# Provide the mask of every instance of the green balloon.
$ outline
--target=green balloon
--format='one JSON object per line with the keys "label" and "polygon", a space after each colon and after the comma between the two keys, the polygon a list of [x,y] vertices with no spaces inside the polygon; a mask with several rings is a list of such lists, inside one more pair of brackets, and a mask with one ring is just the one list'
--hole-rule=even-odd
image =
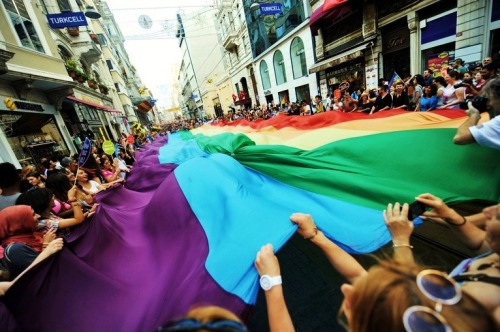
{"label": "green balloon", "polygon": [[115,152],[115,146],[111,141],[107,140],[103,142],[102,147],[103,150],[106,154],[111,155]]}

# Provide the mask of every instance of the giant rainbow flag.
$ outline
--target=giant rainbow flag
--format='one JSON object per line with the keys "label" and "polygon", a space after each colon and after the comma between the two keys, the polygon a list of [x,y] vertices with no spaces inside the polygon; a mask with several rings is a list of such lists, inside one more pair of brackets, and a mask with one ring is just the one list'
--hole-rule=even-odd
{"label": "giant rainbow flag", "polygon": [[138,160],[125,186],[119,186],[98,195],[100,206],[94,217],[71,231],[64,250],[35,267],[9,290],[0,309],[0,321],[31,331],[150,331],[169,320],[180,317],[195,304],[212,304],[227,307],[245,319],[259,292],[258,276],[253,264],[256,252],[266,243],[272,243],[278,251],[297,229],[288,219],[292,212],[310,213],[326,235],[350,253],[367,253],[378,249],[391,240],[381,215],[388,202],[411,202],[419,193],[430,192],[450,203],[472,200],[500,202],[500,155],[498,151],[473,145],[457,146],[451,142],[456,129],[465,119],[463,111],[447,110],[421,113],[390,111],[371,115],[330,112],[308,117],[289,117],[280,115],[270,120],[250,123],[241,120],[230,124],[209,125],[159,139],[137,154]]}

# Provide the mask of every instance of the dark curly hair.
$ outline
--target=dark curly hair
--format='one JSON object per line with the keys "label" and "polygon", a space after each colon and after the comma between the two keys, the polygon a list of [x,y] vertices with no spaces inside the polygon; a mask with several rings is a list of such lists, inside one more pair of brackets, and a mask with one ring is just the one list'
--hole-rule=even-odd
{"label": "dark curly hair", "polygon": [[16,201],[16,205],[27,205],[31,206],[36,213],[40,214],[48,208],[53,196],[53,192],[49,189],[45,188],[39,188],[27,191],[19,196]]}

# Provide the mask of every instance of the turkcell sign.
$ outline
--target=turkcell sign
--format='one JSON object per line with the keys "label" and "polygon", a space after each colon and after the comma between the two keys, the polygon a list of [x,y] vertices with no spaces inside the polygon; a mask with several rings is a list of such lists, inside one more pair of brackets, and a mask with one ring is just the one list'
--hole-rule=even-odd
{"label": "turkcell sign", "polygon": [[280,3],[261,3],[260,5],[260,9],[261,15],[269,15],[282,14],[282,4]]}
{"label": "turkcell sign", "polygon": [[52,14],[48,14],[47,17],[49,25],[52,28],[58,29],[59,28],[73,27],[84,26],[88,25],[85,16],[83,12],[65,12],[67,13]]}

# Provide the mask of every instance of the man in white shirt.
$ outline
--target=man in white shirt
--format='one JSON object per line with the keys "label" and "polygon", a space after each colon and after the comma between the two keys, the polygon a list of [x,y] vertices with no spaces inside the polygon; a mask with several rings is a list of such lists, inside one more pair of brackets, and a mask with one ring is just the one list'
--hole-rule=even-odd
{"label": "man in white shirt", "polygon": [[500,116],[497,115],[500,113],[500,78],[494,78],[487,83],[485,87],[485,94],[488,99],[488,103],[491,108],[494,117],[490,120],[479,125],[478,124],[481,117],[478,109],[473,106],[471,101],[469,101],[467,113],[469,117],[457,130],[457,132],[453,139],[454,143],[461,145],[474,143],[500,150]]}

